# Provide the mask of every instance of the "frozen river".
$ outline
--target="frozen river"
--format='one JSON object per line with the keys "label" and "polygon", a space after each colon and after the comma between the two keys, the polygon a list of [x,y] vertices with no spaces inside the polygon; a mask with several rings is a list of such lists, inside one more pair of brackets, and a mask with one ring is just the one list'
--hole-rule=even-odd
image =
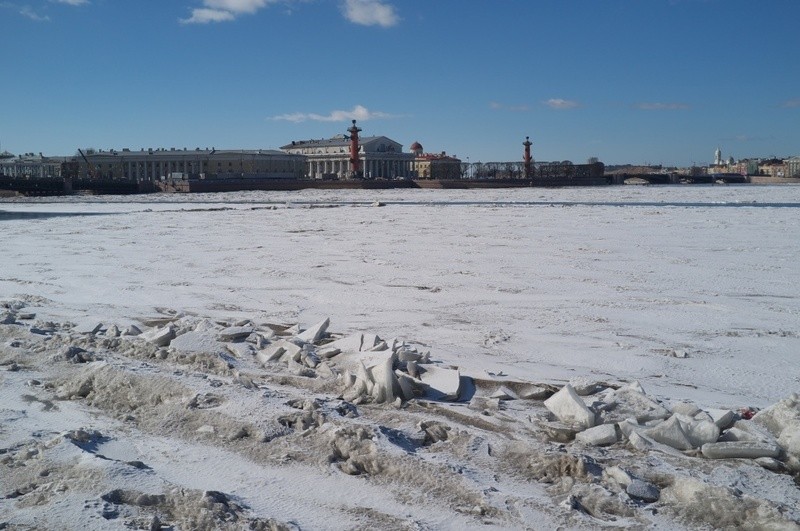
{"label": "frozen river", "polygon": [[800,389],[800,186],[725,186],[647,187],[564,189],[253,192],[229,194],[6,200],[0,203],[0,300],[21,294],[42,297],[39,315],[62,319],[128,319],[151,315],[166,308],[216,317],[249,316],[267,321],[310,324],[329,315],[336,332],[366,330],[423,343],[440,359],[477,371],[501,372],[530,380],[559,382],[578,377],[638,380],[654,395],[684,396],[709,406],[764,406]]}

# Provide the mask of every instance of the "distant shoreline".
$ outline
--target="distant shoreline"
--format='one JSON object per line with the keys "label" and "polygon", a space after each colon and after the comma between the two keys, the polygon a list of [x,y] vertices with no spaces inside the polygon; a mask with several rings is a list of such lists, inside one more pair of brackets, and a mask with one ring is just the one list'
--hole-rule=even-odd
{"label": "distant shoreline", "polygon": [[95,186],[89,189],[72,189],[68,186],[54,186],[56,179],[18,181],[22,186],[17,189],[0,188],[0,199],[30,196],[97,195],[133,195],[155,193],[204,193],[250,191],[296,191],[308,189],[336,190],[440,189],[445,190],[535,188],[592,187],[642,185],[664,186],[669,185],[689,186],[694,185],[800,185],[800,178],[787,178],[764,176],[750,176],[740,181],[717,180],[712,176],[691,177],[687,176],[676,176],[653,174],[649,175],[605,175],[601,177],[554,178],[542,179],[462,179],[440,180],[435,179],[421,180],[341,180],[250,178],[201,179],[136,182],[129,181],[103,180],[97,181]]}

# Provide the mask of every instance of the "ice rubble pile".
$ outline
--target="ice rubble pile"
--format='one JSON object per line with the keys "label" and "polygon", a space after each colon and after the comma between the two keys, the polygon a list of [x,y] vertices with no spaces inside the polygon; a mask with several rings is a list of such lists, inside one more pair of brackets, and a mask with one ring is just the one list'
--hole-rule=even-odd
{"label": "ice rubble pile", "polygon": [[218,331],[215,323],[203,321],[186,331],[179,321],[143,332],[141,338],[157,346],[181,352],[212,352],[221,345],[236,359],[251,355],[263,366],[285,365],[291,373],[301,376],[335,378],[342,382],[344,388],[343,399],[356,404],[365,402],[384,403],[406,401],[421,397],[438,400],[458,400],[462,385],[462,376],[457,368],[443,367],[430,361],[430,352],[421,352],[414,347],[397,339],[383,340],[374,333],[358,333],[343,337],[335,337],[328,333],[329,318],[303,330],[296,326],[280,330],[258,328],[246,320]]}
{"label": "ice rubble pile", "polygon": [[551,385],[496,379],[485,381],[465,377],[456,367],[445,367],[431,361],[430,354],[397,339],[386,341],[372,333],[358,333],[343,337],[328,334],[329,318],[305,330],[297,326],[278,330],[255,326],[247,320],[220,330],[216,323],[203,320],[189,331],[174,322],[142,333],[141,338],[158,346],[186,352],[209,351],[222,343],[234,359],[252,355],[262,366],[285,365],[292,374],[310,377],[336,378],[343,388],[342,399],[352,403],[400,403],[416,398],[451,401],[466,400],[464,389],[471,389],[470,408],[478,411],[499,410],[501,401],[523,399],[542,399],[549,414],[539,425],[551,439],[601,447],[624,441],[639,451],[658,451],[674,455],[714,459],[727,458],[749,458],[769,470],[800,473],[800,397],[795,394],[749,417],[732,410],[702,409],[688,402],[679,402],[667,407],[646,393],[638,382],[620,386],[580,380],[568,383],[559,389]]}
{"label": "ice rubble pile", "polygon": [[613,444],[625,440],[634,448],[644,451],[654,450],[681,456],[701,456],[712,459],[727,458],[752,458],[763,467],[777,471],[787,470],[800,471],[800,397],[795,394],[757,413],[748,421],[749,411],[742,414],[729,410],[710,409],[704,410],[689,402],[678,402],[668,408],[646,394],[637,382],[616,388],[581,382],[577,388],[568,383],[543,403],[556,420],[543,422],[542,426],[546,431],[566,439],[573,437],[577,443],[600,446]]}

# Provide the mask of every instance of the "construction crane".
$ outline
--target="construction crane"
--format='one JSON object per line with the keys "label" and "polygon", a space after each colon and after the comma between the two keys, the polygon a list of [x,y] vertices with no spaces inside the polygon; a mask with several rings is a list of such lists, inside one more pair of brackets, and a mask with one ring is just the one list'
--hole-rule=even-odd
{"label": "construction crane", "polygon": [[94,166],[88,159],[81,149],[77,149],[79,153],[87,165],[87,169],[89,176],[93,179],[97,179],[97,172]]}

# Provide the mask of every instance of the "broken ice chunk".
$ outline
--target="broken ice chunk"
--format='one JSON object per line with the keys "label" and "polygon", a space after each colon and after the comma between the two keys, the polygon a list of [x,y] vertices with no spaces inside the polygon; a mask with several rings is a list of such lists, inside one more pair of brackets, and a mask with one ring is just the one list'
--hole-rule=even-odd
{"label": "broken ice chunk", "polygon": [[224,329],[219,332],[218,336],[221,341],[233,341],[245,338],[255,331],[252,326],[233,326]]}
{"label": "broken ice chunk", "polygon": [[724,442],[708,443],[703,445],[701,450],[703,455],[708,458],[714,459],[735,458],[749,458],[753,459],[763,457],[770,457],[774,458],[780,456],[780,448],[774,444],[763,442],[756,442],[736,441],[734,442]]}
{"label": "broken ice chunk", "polygon": [[694,448],[682,427],[677,416],[673,415],[669,419],[646,431],[646,435],[656,441],[679,450],[688,450]]}
{"label": "broken ice chunk", "polygon": [[357,352],[361,350],[363,335],[362,333],[357,333],[326,344],[320,349],[320,354],[324,357],[332,357],[326,353],[329,351],[338,351],[337,354],[340,352]]}
{"label": "broken ice chunk", "polygon": [[495,392],[490,395],[491,398],[496,398],[500,400],[516,400],[519,398],[515,392],[506,386],[500,386]]}
{"label": "broken ice chunk", "polygon": [[552,413],[562,422],[566,424],[575,425],[585,428],[590,428],[594,426],[596,422],[595,413],[589,409],[578,395],[570,384],[566,384],[564,387],[544,402],[545,407]]}
{"label": "broken ice chunk", "polygon": [[330,323],[330,319],[328,318],[322,320],[303,332],[297,335],[296,338],[306,343],[313,343],[319,341],[324,335]]}
{"label": "broken ice chunk", "polygon": [[614,424],[604,424],[590,428],[579,433],[575,437],[575,441],[586,445],[597,446],[604,446],[616,443],[620,437],[619,428]]}
{"label": "broken ice chunk", "polygon": [[636,390],[630,386],[625,386],[609,394],[606,400],[608,405],[604,410],[604,416],[605,422],[614,421],[620,421],[630,418],[635,418],[637,422],[641,423],[658,419],[665,419],[670,416],[670,412],[663,406],[641,392]]}
{"label": "broken ice chunk", "polygon": [[459,395],[461,383],[460,372],[456,369],[446,369],[438,367],[434,365],[427,365],[419,368],[420,373],[418,378],[429,387],[428,397],[432,399],[451,400],[457,400]]}
{"label": "broken ice chunk", "polygon": [[715,424],[722,430],[726,429],[732,425],[735,420],[736,416],[732,410],[726,409],[707,409],[705,412],[709,415]]}
{"label": "broken ice chunk", "polygon": [[140,335],[143,339],[158,346],[167,346],[174,337],[175,339],[175,331],[173,325],[168,325],[163,328],[150,330]]}

